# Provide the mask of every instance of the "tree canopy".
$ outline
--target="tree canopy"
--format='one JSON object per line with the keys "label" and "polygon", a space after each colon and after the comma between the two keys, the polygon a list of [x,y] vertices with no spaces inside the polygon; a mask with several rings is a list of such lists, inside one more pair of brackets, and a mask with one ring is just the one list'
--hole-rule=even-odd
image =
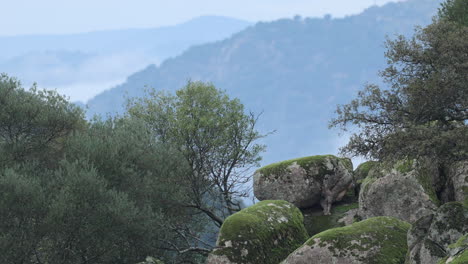
{"label": "tree canopy", "polygon": [[360,155],[379,160],[424,157],[433,157],[443,161],[453,161],[468,158],[468,44],[468,27],[460,23],[459,7],[466,7],[466,1],[449,1],[443,5],[439,15],[430,26],[418,29],[412,38],[399,37],[386,42],[388,67],[379,74],[388,86],[383,88],[373,84],[368,85],[349,104],[337,106],[337,117],[330,122],[331,127],[338,126],[345,130],[351,126],[354,133],[349,142],[341,151],[346,154]]}
{"label": "tree canopy", "polygon": [[10,162],[22,162],[39,158],[44,159],[54,157],[60,148],[60,142],[73,131],[84,126],[84,114],[82,110],[69,102],[62,96],[53,91],[46,91],[38,90],[34,84],[27,92],[18,80],[5,74],[0,74],[0,165],[12,164]]}
{"label": "tree canopy", "polygon": [[439,10],[439,17],[444,20],[451,21],[460,24],[464,26],[468,26],[468,2],[464,0],[447,0],[446,2],[442,3],[441,7]]}
{"label": "tree canopy", "polygon": [[189,169],[178,149],[156,138],[143,120],[129,116],[103,119],[97,118],[89,121],[83,120],[83,111],[55,92],[23,89],[19,81],[3,74],[0,79],[0,102],[2,109],[0,116],[0,208],[0,262],[16,264],[65,263],[77,264],[92,263],[137,263],[149,256],[160,258],[170,263],[182,263],[186,261],[201,261],[200,256],[189,251],[175,255],[176,248],[197,248],[199,242],[193,238],[182,238],[171,226],[185,226],[194,234],[206,234],[207,221],[192,208],[177,206],[191,201],[186,198],[191,188],[181,183]]}
{"label": "tree canopy", "polygon": [[190,170],[185,176],[184,184],[190,186],[189,198],[190,202],[180,205],[197,209],[209,217],[218,228],[227,216],[241,209],[241,203],[239,199],[248,196],[249,192],[247,184],[250,179],[249,169],[257,165],[260,160],[260,153],[264,150],[264,146],[255,142],[263,136],[256,130],[257,117],[252,113],[245,113],[244,107],[238,99],[231,99],[222,91],[212,85],[201,82],[188,82],[188,84],[173,95],[151,90],[147,97],[133,100],[129,102],[128,109],[130,116],[144,120],[149,126],[157,138],[174,146],[179,150]]}

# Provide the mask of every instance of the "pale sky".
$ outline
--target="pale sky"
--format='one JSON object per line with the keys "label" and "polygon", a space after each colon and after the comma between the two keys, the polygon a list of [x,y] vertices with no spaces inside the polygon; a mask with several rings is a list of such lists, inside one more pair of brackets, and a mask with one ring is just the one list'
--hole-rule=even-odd
{"label": "pale sky", "polygon": [[227,16],[247,20],[252,22],[273,20],[278,18],[291,17],[298,14],[304,17],[321,17],[328,13],[335,17],[341,17],[357,13],[374,4],[381,5],[393,0],[0,0],[1,11],[0,22],[0,36],[11,35],[36,34],[57,34],[85,32],[110,29],[139,28],[155,27],[178,24],[199,16],[208,15]]}

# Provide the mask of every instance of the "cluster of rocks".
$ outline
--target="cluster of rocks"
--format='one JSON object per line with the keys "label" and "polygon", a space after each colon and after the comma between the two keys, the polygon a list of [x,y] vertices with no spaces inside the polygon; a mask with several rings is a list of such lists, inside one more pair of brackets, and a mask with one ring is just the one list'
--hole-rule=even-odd
{"label": "cluster of rocks", "polygon": [[[436,163],[428,161],[404,161],[389,165],[377,162],[365,162],[353,171],[351,160],[328,155],[301,158],[269,165],[256,171],[254,175],[254,195],[262,201],[227,218],[220,230],[216,248],[208,258],[207,264],[262,263],[268,264],[333,263],[402,263],[413,264],[468,263],[468,162],[459,162],[442,169]],[[355,200],[347,199],[355,195]]]}

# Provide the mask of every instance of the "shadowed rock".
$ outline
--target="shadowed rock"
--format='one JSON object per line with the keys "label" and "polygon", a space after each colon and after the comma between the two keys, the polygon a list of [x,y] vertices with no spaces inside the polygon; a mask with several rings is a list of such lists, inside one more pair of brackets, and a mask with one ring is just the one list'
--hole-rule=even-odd
{"label": "shadowed rock", "polygon": [[433,214],[423,217],[414,223],[408,234],[407,241],[408,239],[409,253],[406,262],[408,264],[439,264],[441,259],[447,259],[458,255],[462,250],[457,251],[449,245],[456,243],[462,237],[468,235],[468,206],[462,204],[458,202],[452,202],[443,205]]}

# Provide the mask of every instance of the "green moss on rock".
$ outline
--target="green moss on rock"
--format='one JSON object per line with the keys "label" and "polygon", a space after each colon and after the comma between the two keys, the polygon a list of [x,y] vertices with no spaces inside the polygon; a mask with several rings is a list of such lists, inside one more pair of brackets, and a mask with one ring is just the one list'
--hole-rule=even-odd
{"label": "green moss on rock", "polygon": [[[461,234],[465,234],[468,230],[468,206],[465,205],[459,202],[450,202],[441,206],[438,210],[433,223],[431,227],[434,230],[430,231],[441,235],[446,233],[450,230],[452,232],[457,232]],[[452,241],[447,237],[444,239],[441,237],[438,243],[448,245],[454,242]]]}
{"label": "green moss on rock", "polygon": [[407,173],[413,170],[415,165],[413,160],[402,160],[404,161],[399,161],[395,166],[395,168],[398,172],[403,173]]}
{"label": "green moss on rock", "polygon": [[289,166],[295,163],[301,167],[306,170],[307,174],[310,174],[310,168],[320,166],[319,175],[323,175],[327,173],[327,169],[326,166],[322,166],[327,159],[337,159],[341,161],[345,166],[347,168],[352,171],[352,163],[350,159],[346,158],[338,158],[332,155],[318,155],[316,156],[311,156],[294,159],[279,162],[268,165],[261,168],[256,171],[260,173],[265,176],[275,175],[276,176],[284,174]]}
{"label": "green moss on rock", "polygon": [[358,203],[350,203],[348,204],[338,204],[334,206],[331,210],[331,215],[323,215],[323,210],[319,207],[302,210],[304,217],[304,224],[308,234],[312,236],[326,230],[338,227],[342,227],[346,224],[338,221],[343,218],[347,212],[353,209],[357,209],[359,207]]}
{"label": "green moss on rock", "polygon": [[[363,184],[365,180],[369,175],[369,173],[371,170],[379,165],[379,162],[375,161],[366,161],[368,162],[361,163],[356,169],[353,173],[354,183],[355,184],[354,188],[354,192],[356,196],[358,196]],[[368,181],[367,184],[369,183]]]}
{"label": "green moss on rock", "polygon": [[309,237],[303,223],[303,217],[299,209],[290,203],[285,201],[275,200],[265,200],[228,217],[223,224],[220,230],[217,245],[220,247],[212,253],[219,256],[226,256],[232,263],[242,263],[277,264],[298,247]]}
{"label": "green moss on rock", "polygon": [[437,196],[437,194],[431,173],[431,170],[424,166],[421,166],[417,168],[416,173],[416,178],[423,188],[425,192],[429,197],[434,204],[438,206],[440,205],[440,201]]}
{"label": "green moss on rock", "polygon": [[[436,206],[440,206],[440,202],[437,196],[437,192],[435,187],[434,178],[432,174],[435,172],[430,169],[434,166],[427,161],[421,160],[417,161],[413,160],[404,160],[397,162],[394,168],[399,172],[403,174],[409,173],[414,170],[416,178],[423,188],[425,192]],[[439,174],[438,170],[436,173]]]}
{"label": "green moss on rock", "polygon": [[[359,222],[353,224],[349,226],[331,229],[317,234],[307,241],[305,245],[312,246],[326,247],[337,257],[343,257],[350,256],[363,263],[387,264],[398,263],[403,263],[407,252],[407,247],[406,234],[411,226],[410,224],[392,217],[375,217]],[[370,254],[360,254],[356,252],[367,252]]]}
{"label": "green moss on rock", "polygon": [[[463,236],[455,243],[449,246],[450,252],[450,256],[448,256],[442,259],[437,263],[439,264],[443,264],[447,263],[454,264],[464,264],[468,263],[468,234]],[[448,262],[446,261],[451,260]]]}
{"label": "green moss on rock", "polygon": [[356,182],[356,183],[361,184],[363,180],[367,177],[371,169],[378,165],[379,163],[376,161],[368,161],[359,165],[354,172],[354,178]]}

